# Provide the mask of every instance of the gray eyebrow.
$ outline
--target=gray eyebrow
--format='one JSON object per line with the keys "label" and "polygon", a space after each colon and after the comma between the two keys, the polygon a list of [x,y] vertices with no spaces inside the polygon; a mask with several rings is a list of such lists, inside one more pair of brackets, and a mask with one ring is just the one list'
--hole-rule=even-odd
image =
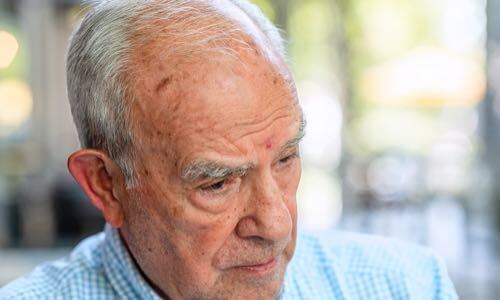
{"label": "gray eyebrow", "polygon": [[[192,182],[201,178],[205,178],[216,179],[234,175],[239,176],[244,176],[250,169],[255,168],[255,163],[250,163],[242,166],[232,167],[215,161],[203,160],[199,160],[190,164],[183,169],[181,173],[181,178],[185,181]],[[298,131],[295,137],[290,140],[282,147],[282,151],[297,146],[305,135],[306,122],[302,115]]]}
{"label": "gray eyebrow", "polygon": [[233,167],[229,166],[213,161],[202,161],[196,161],[192,163],[185,167],[181,173],[181,178],[186,181],[191,182],[196,180],[200,178],[209,178],[213,179],[222,178],[233,175],[240,176],[244,176],[250,169],[254,168],[255,164],[248,164],[241,166]]}
{"label": "gray eyebrow", "polygon": [[301,118],[298,131],[295,137],[288,141],[282,148],[284,150],[294,147],[299,144],[304,137],[305,135],[305,130],[307,123],[302,114],[301,117]]}

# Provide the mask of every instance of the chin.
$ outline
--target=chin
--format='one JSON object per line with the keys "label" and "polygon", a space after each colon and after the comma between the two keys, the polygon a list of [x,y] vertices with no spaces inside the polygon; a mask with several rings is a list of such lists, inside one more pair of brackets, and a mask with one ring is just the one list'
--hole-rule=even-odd
{"label": "chin", "polygon": [[254,287],[237,291],[230,291],[225,295],[221,295],[221,297],[215,297],[218,299],[229,299],[260,300],[273,300],[277,299],[280,294],[282,288],[282,284],[281,282],[278,284],[265,285],[258,287]]}
{"label": "chin", "polygon": [[236,295],[235,299],[243,299],[247,300],[252,299],[276,299],[279,295],[282,289],[284,281],[285,273],[288,262],[283,255],[280,260],[274,273],[265,275],[265,276],[254,278],[246,278],[250,279],[244,283],[244,287],[241,294]]}
{"label": "chin", "polygon": [[230,271],[223,279],[218,282],[210,294],[199,298],[206,299],[239,299],[250,300],[257,299],[261,300],[273,299],[277,299],[281,292],[283,284],[286,267],[288,263],[287,259],[283,255],[274,272],[266,274],[259,274],[249,273],[245,271],[237,270]]}
{"label": "chin", "polygon": [[189,295],[185,295],[184,299],[210,299],[214,300],[219,299],[229,299],[260,300],[273,300],[277,299],[280,294],[282,287],[282,283],[278,284],[271,284],[263,285],[259,287],[254,286],[250,287],[237,287],[233,286],[229,289],[227,285],[222,289],[205,293],[201,292],[193,294],[193,291],[190,291]]}

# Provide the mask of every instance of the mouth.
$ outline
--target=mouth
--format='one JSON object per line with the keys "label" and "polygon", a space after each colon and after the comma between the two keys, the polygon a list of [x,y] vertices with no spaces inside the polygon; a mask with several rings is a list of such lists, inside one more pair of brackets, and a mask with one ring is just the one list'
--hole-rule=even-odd
{"label": "mouth", "polygon": [[279,261],[279,257],[274,257],[262,263],[252,264],[239,266],[235,267],[235,268],[240,270],[258,275],[263,275],[271,273],[275,270],[277,266]]}

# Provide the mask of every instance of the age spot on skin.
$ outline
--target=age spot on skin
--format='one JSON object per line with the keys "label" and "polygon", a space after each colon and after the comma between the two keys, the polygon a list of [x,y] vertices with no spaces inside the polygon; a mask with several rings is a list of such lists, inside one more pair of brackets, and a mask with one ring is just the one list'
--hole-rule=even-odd
{"label": "age spot on skin", "polygon": [[172,209],[172,215],[175,217],[180,217],[182,214],[184,210],[183,207],[179,206],[174,206]]}
{"label": "age spot on skin", "polygon": [[156,88],[156,93],[157,93],[162,89],[169,85],[172,82],[173,76],[167,76],[167,77],[161,80],[161,81]]}
{"label": "age spot on skin", "polygon": [[172,112],[174,113],[178,111],[180,106],[180,101],[178,101],[174,103],[172,108]]}

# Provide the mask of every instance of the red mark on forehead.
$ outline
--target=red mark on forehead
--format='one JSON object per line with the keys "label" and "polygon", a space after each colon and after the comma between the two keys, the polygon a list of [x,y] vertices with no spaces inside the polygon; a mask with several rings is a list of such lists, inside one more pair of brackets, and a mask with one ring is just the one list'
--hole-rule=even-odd
{"label": "red mark on forehead", "polygon": [[269,139],[265,141],[265,148],[268,150],[270,150],[273,146],[272,140],[270,139]]}

